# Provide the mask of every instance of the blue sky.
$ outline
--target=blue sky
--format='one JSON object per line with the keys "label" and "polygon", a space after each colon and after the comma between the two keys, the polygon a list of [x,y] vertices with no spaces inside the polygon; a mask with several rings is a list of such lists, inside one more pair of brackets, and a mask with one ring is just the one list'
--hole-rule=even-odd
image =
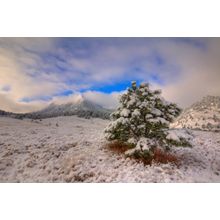
{"label": "blue sky", "polygon": [[144,81],[150,83],[153,88],[158,88],[162,89],[164,97],[169,100],[176,102],[182,106],[186,106],[201,97],[208,94],[219,95],[219,75],[220,39],[214,38],[101,38],[0,38],[0,99],[1,103],[0,109],[16,111],[29,111],[41,108],[51,102],[59,100],[69,100],[76,95],[81,94],[106,107],[112,107],[117,103],[116,98],[129,86],[131,81],[135,80],[139,83]]}
{"label": "blue sky", "polygon": [[[148,70],[145,66],[146,60],[150,60],[152,67],[153,68],[166,66],[166,61],[158,53],[153,50],[146,54],[135,52],[136,53],[133,57],[132,52],[137,45],[137,49],[143,45],[148,44],[155,39],[131,39],[127,38],[123,39],[119,38],[61,38],[59,39],[55,39],[54,49],[50,51],[44,51],[40,53],[33,50],[28,50],[29,53],[36,54],[40,60],[40,65],[38,64],[31,66],[28,65],[26,69],[32,74],[34,67],[35,71],[32,77],[36,77],[42,73],[42,72],[48,76],[53,75],[63,76],[62,79],[66,85],[75,87],[75,85],[86,84],[86,87],[82,86],[73,90],[72,92],[77,91],[82,92],[90,89],[109,93],[115,91],[124,91],[129,85],[131,80],[135,80],[139,81],[147,80],[153,83],[163,84],[163,80],[158,76],[157,70]],[[110,69],[109,73],[105,73],[105,69]],[[71,90],[67,89],[66,94],[68,95]],[[110,79],[104,79],[106,74]],[[59,94],[65,95],[65,90]],[[117,59],[117,54],[113,54],[119,52],[119,56]],[[123,54],[128,50],[128,54]],[[81,65],[79,68],[77,64]],[[112,67],[116,69],[111,70]],[[114,75],[112,78],[110,74]],[[118,71],[117,68],[121,68]]]}

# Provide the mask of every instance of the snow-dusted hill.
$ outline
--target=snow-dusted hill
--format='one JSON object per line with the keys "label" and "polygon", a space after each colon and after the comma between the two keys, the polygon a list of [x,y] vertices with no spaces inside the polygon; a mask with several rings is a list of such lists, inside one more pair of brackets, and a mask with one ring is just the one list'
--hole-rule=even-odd
{"label": "snow-dusted hill", "polygon": [[[76,115],[80,117],[87,118],[96,118],[109,119],[109,117],[112,112],[112,110],[106,109],[99,105],[90,101],[85,99],[83,96],[79,95],[76,99],[70,102],[64,103],[52,103],[45,108],[39,111],[23,114],[17,114],[11,113],[6,114],[7,112],[2,111],[2,115],[3,115],[15,118],[25,118],[38,119],[55,117],[62,116],[67,116]],[[0,110],[0,114],[1,116],[1,112]]]}
{"label": "snow-dusted hill", "polygon": [[104,108],[101,106],[90,101],[85,99],[83,96],[79,95],[74,101],[66,103],[59,104],[53,103],[44,109],[40,111],[27,114],[25,114],[25,117],[37,119],[35,118],[47,118],[61,116],[67,116],[76,115],[80,117],[87,118],[93,117],[105,119],[109,119],[109,117],[112,111]]}
{"label": "snow-dusted hill", "polygon": [[175,148],[175,154],[182,159],[179,167],[171,164],[154,164],[151,166],[146,166],[131,159],[127,158],[123,155],[119,155],[108,150],[105,146],[106,142],[103,135],[103,130],[110,121],[97,118],[86,119],[73,116],[50,118],[40,120],[34,120],[27,119],[21,120],[5,117],[0,117],[0,182],[220,182],[220,133],[215,132],[193,131],[194,138],[193,139],[192,148]]}
{"label": "snow-dusted hill", "polygon": [[181,115],[176,119],[174,123],[170,124],[172,128],[186,128],[202,130],[209,131],[220,131],[220,97],[218,96],[205,96],[201,101],[197,102],[190,107],[183,111]]}
{"label": "snow-dusted hill", "polygon": [[52,103],[45,108],[41,110],[36,112],[26,113],[16,113],[8,112],[1,110],[0,111],[0,116],[4,116],[13,118],[22,119],[24,118],[39,119],[54,117],[63,116],[69,116],[76,115],[80,117],[87,118],[96,118],[109,119],[111,114],[113,110],[108,109],[104,108],[101,106],[86,99],[81,95],[78,95],[75,99],[70,102],[60,103]]}

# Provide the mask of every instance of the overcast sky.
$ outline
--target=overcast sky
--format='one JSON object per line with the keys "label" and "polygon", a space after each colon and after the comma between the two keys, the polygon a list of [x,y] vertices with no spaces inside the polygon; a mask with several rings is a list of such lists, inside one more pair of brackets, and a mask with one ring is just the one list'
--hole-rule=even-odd
{"label": "overcast sky", "polygon": [[130,81],[136,80],[138,82],[150,82],[153,88],[158,88],[162,89],[162,94],[167,100],[175,102],[182,107],[187,107],[204,96],[209,95],[220,95],[220,38],[0,38],[0,109],[15,112],[27,112],[40,109],[52,102],[68,102],[75,99],[76,95],[83,94],[86,98],[104,106],[108,108],[113,108],[117,103],[118,95],[122,92],[130,85]]}

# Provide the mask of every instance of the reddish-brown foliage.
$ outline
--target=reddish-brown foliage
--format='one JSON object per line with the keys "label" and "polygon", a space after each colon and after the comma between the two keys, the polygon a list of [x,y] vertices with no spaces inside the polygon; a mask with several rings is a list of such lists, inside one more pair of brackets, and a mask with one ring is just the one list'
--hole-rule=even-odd
{"label": "reddish-brown foliage", "polygon": [[155,163],[159,163],[163,164],[172,163],[176,165],[179,165],[179,158],[176,156],[172,154],[157,148],[155,150],[154,148],[152,155],[147,156],[149,157],[143,157],[139,156],[137,157],[133,157],[138,161],[144,163],[146,165],[150,165],[154,162]]}
{"label": "reddish-brown foliage", "polygon": [[114,141],[112,142],[111,142],[107,144],[107,148],[108,148],[112,151],[118,153],[123,153],[129,149],[130,149],[130,146],[122,142],[118,141]]}
{"label": "reddish-brown foliage", "polygon": [[163,164],[169,163],[173,163],[177,165],[179,164],[179,158],[176,156],[172,154],[161,150],[157,148],[154,151],[153,157],[152,160],[153,161],[157,163],[165,163]]}
{"label": "reddish-brown foliage", "polygon": [[[180,162],[178,157],[172,154],[157,148],[155,148],[152,155],[148,157],[142,157],[140,156],[136,157],[132,157],[137,161],[142,162],[146,165],[150,165],[154,162],[155,163],[160,163],[164,164],[171,163],[178,165],[179,165],[179,161]],[[117,153],[121,154],[130,149],[130,146],[122,142],[118,141],[115,141],[111,142],[106,145],[108,149],[109,149],[114,152]]]}

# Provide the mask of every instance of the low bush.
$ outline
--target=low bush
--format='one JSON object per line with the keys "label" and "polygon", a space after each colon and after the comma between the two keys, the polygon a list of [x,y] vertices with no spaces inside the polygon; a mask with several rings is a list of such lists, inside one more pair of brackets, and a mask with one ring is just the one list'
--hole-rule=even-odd
{"label": "low bush", "polygon": [[172,163],[179,166],[180,160],[181,159],[171,153],[168,152],[168,151],[157,148],[151,151],[135,151],[131,154],[127,154],[125,153],[127,152],[132,149],[132,146],[126,143],[124,143],[120,141],[113,141],[108,143],[107,142],[106,146],[108,149],[115,153],[122,154],[126,154],[126,156],[134,159],[139,162],[141,162],[145,164],[146,165],[151,165],[152,163],[156,163],[163,164]]}

